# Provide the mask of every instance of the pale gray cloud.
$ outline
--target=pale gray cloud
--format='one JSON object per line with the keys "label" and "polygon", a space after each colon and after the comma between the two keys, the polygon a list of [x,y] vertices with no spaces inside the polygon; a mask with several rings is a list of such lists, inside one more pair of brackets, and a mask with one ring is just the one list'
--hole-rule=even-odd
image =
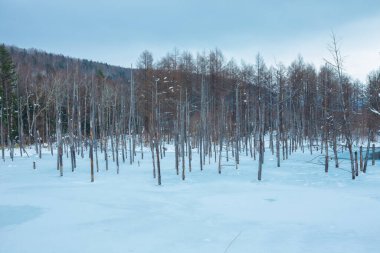
{"label": "pale gray cloud", "polygon": [[333,29],[342,39],[342,49],[347,56],[347,71],[351,72],[354,76],[363,80],[366,73],[380,65],[378,54],[380,50],[379,35],[380,0],[349,1],[331,0],[301,0],[283,1],[279,0],[263,1],[252,0],[218,1],[195,0],[191,1],[177,0],[146,1],[88,0],[81,1],[75,0],[0,0],[0,42],[28,48],[32,47],[72,56],[97,60],[123,66],[133,64],[142,50],[149,49],[158,57],[175,47],[192,51],[200,51],[220,47],[228,57],[233,57],[237,60],[243,58],[248,62],[253,61],[254,55],[260,52],[270,64],[276,61],[291,62],[300,52],[306,59],[320,65],[323,57],[329,57],[326,47],[330,33]]}

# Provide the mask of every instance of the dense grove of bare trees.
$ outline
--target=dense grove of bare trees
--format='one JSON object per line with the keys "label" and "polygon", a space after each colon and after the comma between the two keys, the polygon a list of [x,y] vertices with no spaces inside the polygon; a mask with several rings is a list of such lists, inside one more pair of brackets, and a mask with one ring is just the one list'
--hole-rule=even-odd
{"label": "dense grove of bare trees", "polygon": [[[241,156],[248,156],[258,160],[257,177],[260,181],[264,172],[264,152],[270,152],[277,157],[277,167],[296,150],[324,153],[326,174],[332,160],[335,167],[339,167],[338,154],[340,147],[347,148],[350,155],[352,178],[358,175],[353,146],[358,145],[364,140],[368,145],[364,149],[365,157],[359,169],[365,172],[370,149],[369,142],[376,139],[380,124],[380,71],[372,72],[368,77],[368,83],[364,84],[353,80],[343,72],[343,64],[338,47],[334,38],[331,48],[331,59],[318,69],[314,66],[305,62],[301,56],[287,67],[283,65],[267,66],[259,53],[254,64],[237,63],[233,60],[226,60],[221,51],[216,49],[209,52],[195,55],[185,51],[174,50],[155,62],[150,51],[144,51],[138,60],[136,67],[128,69],[54,55],[34,50],[23,50],[12,47],[6,48],[13,60],[16,78],[5,79],[2,74],[0,94],[1,98],[1,132],[2,160],[5,147],[12,153],[15,148],[19,148],[22,155],[26,155],[25,145],[32,145],[41,158],[42,145],[48,146],[52,155],[57,155],[57,168],[63,176],[63,161],[62,156],[66,154],[71,157],[71,164],[65,167],[75,171],[77,156],[91,158],[91,182],[99,168],[98,159],[104,159],[107,171],[109,162],[115,162],[118,174],[121,164],[135,162],[136,156],[144,156],[143,148],[148,147],[151,152],[153,175],[161,185],[160,160],[164,158],[167,143],[174,144],[176,154],[172,169],[185,181],[186,173],[196,168],[202,170],[205,164],[215,162],[218,173],[222,173],[226,161],[233,161],[234,166],[238,168]],[[193,164],[192,160],[195,155],[199,156],[199,164]],[[14,100],[3,95],[14,93]]]}

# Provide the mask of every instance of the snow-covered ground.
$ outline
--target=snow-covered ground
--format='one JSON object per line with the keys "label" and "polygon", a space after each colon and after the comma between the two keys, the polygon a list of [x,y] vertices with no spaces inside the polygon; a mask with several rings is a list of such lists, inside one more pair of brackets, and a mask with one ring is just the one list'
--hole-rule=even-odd
{"label": "snow-covered ground", "polygon": [[[350,173],[344,170],[331,168],[329,174],[325,175],[323,166],[307,162],[317,155],[297,153],[292,155],[288,161],[283,161],[280,169],[275,166],[275,160],[267,150],[262,181],[257,181],[257,162],[242,155],[240,168],[226,167],[221,175],[217,174],[217,166],[212,162],[201,172],[198,165],[198,157],[194,154],[193,169],[184,182],[175,174],[173,153],[167,153],[167,157],[162,160],[162,187],[152,177],[151,154],[146,152],[144,159],[132,166],[127,163],[121,164],[120,175],[116,174],[115,164],[111,162],[109,171],[105,171],[104,161],[100,160],[100,172],[96,174],[95,182],[90,184],[89,159],[78,159],[78,169],[72,174],[68,159],[64,157],[64,176],[60,177],[55,168],[56,158],[44,153],[42,161],[36,158],[37,170],[32,169],[33,158],[17,157],[13,163],[8,159],[0,164],[0,253],[57,253],[80,252],[102,253],[107,252],[153,252],[157,253],[208,252],[276,252],[287,253],[308,252],[349,253],[380,252],[380,165],[370,166],[366,175],[362,174],[353,182]],[[349,169],[349,162],[343,162],[342,169]]]}

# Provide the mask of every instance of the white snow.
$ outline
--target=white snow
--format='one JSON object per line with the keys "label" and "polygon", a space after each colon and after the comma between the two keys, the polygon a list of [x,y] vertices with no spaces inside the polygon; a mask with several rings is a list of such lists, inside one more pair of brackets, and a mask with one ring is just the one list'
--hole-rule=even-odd
{"label": "white snow", "polygon": [[[72,174],[68,158],[64,157],[64,176],[60,178],[56,168],[56,157],[51,157],[46,149],[41,161],[36,156],[17,158],[12,163],[8,156],[5,162],[0,161],[0,253],[48,253],[89,252],[93,253],[116,252],[163,252],[168,253],[197,252],[271,252],[292,253],[303,252],[353,253],[378,252],[380,247],[380,165],[369,166],[367,174],[361,174],[354,182],[345,168],[349,169],[349,162],[343,161],[341,169],[330,168],[330,172],[326,175],[323,166],[307,162],[317,155],[295,153],[277,169],[275,157],[267,149],[263,172],[263,181],[257,182],[257,162],[243,155],[238,171],[233,167],[224,168],[221,175],[217,174],[217,167],[212,160],[201,173],[197,156],[194,152],[193,170],[184,181],[175,173],[173,152],[167,152],[167,157],[162,160],[162,186],[158,186],[152,177],[151,154],[146,152],[142,161],[138,152],[136,159],[140,165],[122,164],[118,176],[111,156],[109,171],[105,171],[104,161],[99,160],[100,172],[96,174],[95,183],[90,183],[89,158],[78,159],[77,170]],[[32,163],[35,159],[38,169],[33,170]],[[30,148],[29,154],[35,152]]]}
{"label": "white snow", "polygon": [[380,112],[373,108],[370,108],[370,112],[371,111],[379,116],[380,116]]}

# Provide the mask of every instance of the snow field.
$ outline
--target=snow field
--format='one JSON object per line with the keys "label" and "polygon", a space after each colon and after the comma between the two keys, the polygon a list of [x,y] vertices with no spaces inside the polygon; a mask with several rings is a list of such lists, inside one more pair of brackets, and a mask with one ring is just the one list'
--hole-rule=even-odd
{"label": "snow field", "polygon": [[[257,182],[257,162],[241,154],[241,163],[238,170],[233,167],[225,167],[219,176],[216,165],[212,156],[210,166],[207,158],[204,170],[200,172],[198,154],[193,153],[193,172],[186,171],[186,181],[176,175],[174,167],[174,153],[168,152],[162,162],[162,186],[157,186],[157,181],[152,178],[151,153],[145,152],[143,161],[138,152],[135,165],[130,165],[128,160],[120,165],[120,174],[116,175],[116,165],[110,156],[109,170],[105,171],[104,159],[99,160],[100,172],[95,174],[95,183],[90,183],[89,159],[77,157],[77,170],[72,173],[68,157],[64,156],[64,176],[60,178],[56,166],[56,158],[45,151],[41,160],[37,158],[17,157],[13,163],[9,158],[0,163],[0,253],[7,253],[116,252],[268,252],[322,252],[337,253],[378,252],[380,248],[380,165],[369,166],[367,174],[362,174],[353,182],[349,173],[344,170],[331,167],[328,174],[324,174],[324,167],[309,162],[316,154],[296,152],[277,169],[275,157],[267,149],[263,171],[263,181]],[[349,168],[349,162],[342,162],[342,168]],[[36,162],[37,170],[32,169],[33,158]]]}

